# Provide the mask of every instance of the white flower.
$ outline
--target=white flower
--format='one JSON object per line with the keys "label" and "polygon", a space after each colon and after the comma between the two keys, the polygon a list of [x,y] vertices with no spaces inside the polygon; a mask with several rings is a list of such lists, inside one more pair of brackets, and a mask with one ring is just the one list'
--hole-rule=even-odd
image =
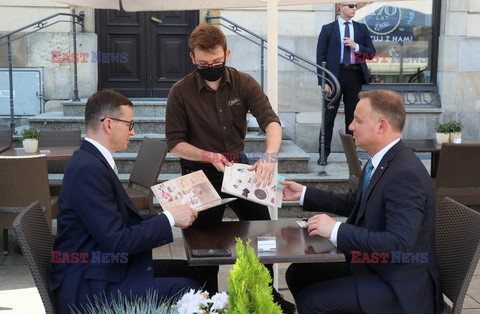
{"label": "white flower", "polygon": [[223,313],[228,307],[228,295],[224,292],[215,294],[210,300],[208,292],[204,291],[196,291],[191,289],[188,293],[184,294],[180,300],[176,304],[179,314],[206,313]]}
{"label": "white flower", "polygon": [[217,293],[210,299],[213,301],[213,305],[211,307],[212,313],[213,311],[214,310],[223,310],[227,308],[228,306],[228,296],[226,292],[220,292],[222,293]]}

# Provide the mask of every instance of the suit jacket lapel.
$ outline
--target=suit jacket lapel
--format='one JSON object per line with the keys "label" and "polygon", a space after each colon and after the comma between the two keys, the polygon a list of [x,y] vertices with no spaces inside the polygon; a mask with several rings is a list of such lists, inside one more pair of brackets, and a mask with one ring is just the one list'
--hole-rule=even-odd
{"label": "suit jacket lapel", "polygon": [[341,45],[340,35],[340,31],[338,21],[339,20],[335,20],[332,24],[332,35],[335,39],[335,41],[339,44],[337,45]]}
{"label": "suit jacket lapel", "polygon": [[[371,178],[368,186],[363,197],[361,197],[358,213],[356,217],[351,217],[355,219],[355,225],[357,225],[362,216],[365,214],[366,208],[366,202],[373,191],[380,178],[382,177],[389,165],[395,156],[400,150],[406,148],[401,140],[391,148],[387,152],[383,157],[374,172]],[[359,183],[359,187],[363,186],[363,179],[364,171],[362,171],[362,178]],[[356,206],[359,201],[359,196],[357,198]]]}
{"label": "suit jacket lapel", "polygon": [[354,40],[357,44],[359,42],[360,32],[360,28],[358,23],[352,20],[352,22],[354,33]]}
{"label": "suit jacket lapel", "polygon": [[[99,161],[103,163],[110,173],[111,175],[115,177],[118,182],[119,185],[122,185],[118,177],[114,170],[113,170],[108,162],[102,154],[93,144],[89,142],[84,140],[82,143],[81,148],[86,150],[93,154],[93,155],[99,159]],[[134,214],[143,219],[143,217],[138,211],[134,205],[131,201],[123,186],[121,188],[121,189],[126,206],[126,207],[130,209]]]}

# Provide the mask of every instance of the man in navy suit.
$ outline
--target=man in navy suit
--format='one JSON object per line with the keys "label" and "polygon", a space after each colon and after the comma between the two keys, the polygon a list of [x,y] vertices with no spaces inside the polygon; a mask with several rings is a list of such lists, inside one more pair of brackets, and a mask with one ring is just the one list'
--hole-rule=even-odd
{"label": "man in navy suit", "polygon": [[178,207],[170,211],[165,211],[161,214],[145,215],[140,214],[128,196],[117,176],[115,162],[112,155],[117,151],[125,150],[129,142],[129,137],[134,135],[133,109],[130,100],[116,92],[107,90],[97,92],[88,99],[85,109],[86,137],[81,146],[74,154],[68,163],[66,168],[59,200],[60,213],[57,222],[58,229],[48,275],[50,289],[56,297],[56,305],[59,313],[70,313],[69,307],[74,305],[79,308],[90,300],[94,301],[93,296],[118,296],[118,290],[127,297],[145,295],[147,288],[156,291],[159,298],[167,298],[185,290],[199,287],[195,280],[197,273],[196,268],[190,268],[185,261],[175,260],[153,261],[151,249],[173,241],[172,226],[184,228],[190,226],[197,216],[197,212],[186,206]]}
{"label": "man in navy suit", "polygon": [[350,126],[356,145],[365,149],[371,158],[364,168],[358,190],[344,194],[307,188],[295,182],[285,181],[284,200],[299,200],[305,210],[324,211],[348,217],[344,224],[325,214],[314,215],[307,223],[309,235],[329,238],[346,255],[346,263],[291,264],[286,273],[287,283],[296,301],[299,313],[441,313],[443,305],[439,272],[435,249],[435,195],[431,179],[423,164],[413,152],[404,145],[400,138],[404,126],[406,114],[402,98],[393,91],[374,90],[360,93],[360,100],[356,108],[353,122]]}
{"label": "man in navy suit", "polygon": [[[345,129],[347,133],[351,134],[348,128],[353,119],[353,114],[359,99],[358,94],[361,90],[363,84],[368,84],[368,71],[365,60],[373,58],[376,52],[366,25],[352,21],[357,9],[357,4],[340,4],[340,17],[334,22],[324,25],[319,36],[317,47],[317,64],[321,65],[325,60],[327,69],[332,72],[339,81],[345,107]],[[330,104],[331,109],[326,110],[324,123],[325,135],[325,153],[324,160],[318,159],[318,164],[326,164],[331,150],[331,144],[334,122],[338,109],[341,97],[335,102]],[[326,85],[326,91],[327,95],[332,94],[331,86]],[[321,132],[320,130],[319,143],[319,155],[321,152]],[[321,84],[321,78],[319,77],[318,83]]]}

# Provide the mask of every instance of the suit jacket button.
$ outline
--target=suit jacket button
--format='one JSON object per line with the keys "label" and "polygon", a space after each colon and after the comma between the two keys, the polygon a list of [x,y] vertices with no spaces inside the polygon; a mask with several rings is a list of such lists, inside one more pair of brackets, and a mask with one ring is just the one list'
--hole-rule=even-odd
{"label": "suit jacket button", "polygon": [[146,268],[146,271],[149,272],[152,270],[152,266],[151,268],[150,266]]}

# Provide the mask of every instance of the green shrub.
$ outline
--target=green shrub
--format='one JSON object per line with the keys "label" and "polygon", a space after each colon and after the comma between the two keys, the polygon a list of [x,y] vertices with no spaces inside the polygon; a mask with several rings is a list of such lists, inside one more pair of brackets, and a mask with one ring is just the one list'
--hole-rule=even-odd
{"label": "green shrub", "polygon": [[243,313],[247,314],[254,313],[260,314],[269,313],[282,313],[280,306],[273,301],[272,288],[269,284],[273,281],[269,272],[265,266],[259,262],[259,260],[250,244],[250,239],[243,245],[242,239],[236,238],[236,245],[237,259],[231,271],[228,279],[229,285],[229,308],[228,313]]}
{"label": "green shrub", "polygon": [[439,123],[437,124],[435,129],[437,133],[449,133],[450,131],[450,127],[448,122],[444,123]]}
{"label": "green shrub", "polygon": [[29,139],[38,139],[39,135],[39,131],[33,128],[28,128],[30,129],[23,129],[21,132],[21,138],[22,140]]}

